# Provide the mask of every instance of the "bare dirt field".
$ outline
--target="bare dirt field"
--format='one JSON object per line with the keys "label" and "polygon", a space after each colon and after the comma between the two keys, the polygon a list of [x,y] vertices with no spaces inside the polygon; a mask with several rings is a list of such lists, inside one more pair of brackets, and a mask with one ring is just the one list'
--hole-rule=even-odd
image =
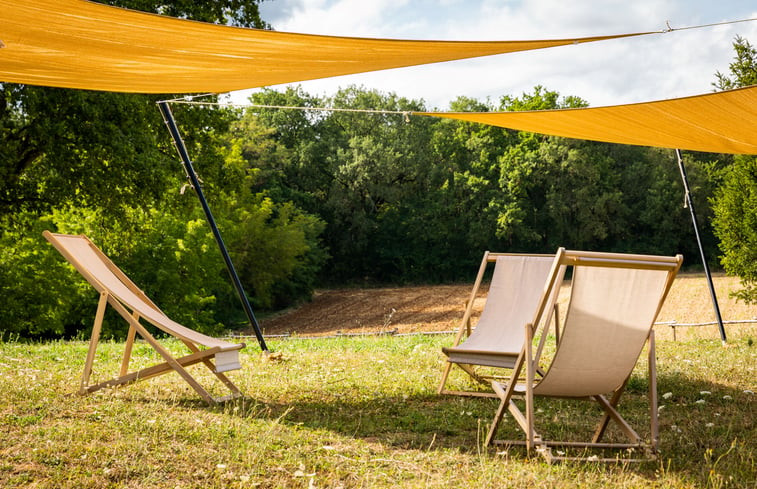
{"label": "bare dirt field", "polygon": [[[262,321],[261,325],[266,335],[289,334],[303,336],[314,336],[356,333],[375,333],[393,331],[401,333],[457,330],[463,314],[464,306],[471,292],[472,284],[415,286],[388,288],[322,290],[316,293],[311,302]],[[658,320],[659,322],[698,323],[714,321],[714,312],[704,274],[679,274]],[[738,278],[717,274],[714,279],[723,320],[757,320],[757,306],[745,304],[730,297],[730,292],[739,288]],[[692,328],[677,328],[677,337],[718,337],[717,325]],[[484,303],[486,290],[482,290],[475,302],[473,324]],[[757,329],[757,323],[742,325],[726,325],[727,331]],[[657,330],[663,339],[673,335],[669,326],[658,326]],[[567,295],[563,293],[560,301],[567,302]]]}

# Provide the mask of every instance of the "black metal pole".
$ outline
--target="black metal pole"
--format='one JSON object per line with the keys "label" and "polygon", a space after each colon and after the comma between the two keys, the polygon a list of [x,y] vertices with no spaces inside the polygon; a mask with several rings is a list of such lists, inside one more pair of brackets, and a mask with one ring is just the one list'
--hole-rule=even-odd
{"label": "black metal pole", "polygon": [[726,335],[713,282],[699,232],[697,219],[693,203],[691,197],[688,179],[682,156],[680,150],[676,149],[676,155],[685,193],[685,201],[690,211],[695,234],[700,252],[701,258],[709,288],[714,310],[720,333],[721,339],[724,344],[727,340]]}
{"label": "black metal pole", "polygon": [[188,178],[197,195],[222,255],[241,302],[262,350],[268,353],[268,349],[255,316],[233,264],[211,211],[206,200],[199,181],[171,111],[166,102],[159,102],[158,105],[178,152]]}

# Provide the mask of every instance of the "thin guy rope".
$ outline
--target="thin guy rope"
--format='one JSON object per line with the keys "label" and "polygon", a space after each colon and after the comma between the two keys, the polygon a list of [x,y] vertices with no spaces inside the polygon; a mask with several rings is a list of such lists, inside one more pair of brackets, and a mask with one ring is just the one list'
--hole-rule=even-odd
{"label": "thin guy rope", "polygon": [[[397,111],[381,110],[359,109],[343,109],[320,107],[302,107],[290,106],[262,105],[247,103],[213,102],[195,102],[194,99],[199,98],[216,95],[215,93],[204,93],[206,94],[190,95],[184,96],[172,99],[158,101],[157,103],[165,102],[169,103],[193,105],[202,105],[223,107],[244,108],[248,107],[290,110],[321,111],[358,112],[384,114],[402,114],[406,116],[410,115],[414,111]],[[734,24],[755,21],[757,21],[757,18],[749,18],[736,20],[690,26],[680,27],[675,28],[670,25],[670,21],[666,21],[666,27],[658,32],[663,34],[670,32]]]}

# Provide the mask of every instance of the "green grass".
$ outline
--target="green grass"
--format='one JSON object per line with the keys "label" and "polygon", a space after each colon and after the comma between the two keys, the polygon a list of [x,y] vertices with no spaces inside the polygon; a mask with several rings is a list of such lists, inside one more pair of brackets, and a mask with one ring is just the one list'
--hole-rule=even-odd
{"label": "green grass", "polygon": [[[496,401],[435,395],[442,365],[441,346],[451,343],[450,335],[385,338],[349,338],[271,342],[272,349],[283,354],[281,361],[267,361],[251,347],[243,355],[243,370],[229,374],[248,397],[214,407],[206,407],[175,373],[119,389],[103,391],[84,397],[74,395],[88,346],[83,342],[55,342],[36,344],[0,341],[0,487],[51,488],[124,487],[134,488],[249,487],[273,488],[430,487],[460,488],[543,487],[753,487],[757,484],[755,402],[756,381],[757,351],[746,336],[734,338],[726,349],[716,340],[658,343],[661,438],[661,461],[638,464],[569,463],[550,466],[518,449],[505,450],[483,447],[481,442],[496,407]],[[540,410],[537,427],[552,437],[588,431],[600,412],[586,402],[536,402]],[[647,423],[644,393],[643,361],[619,409],[644,434]],[[97,353],[95,377],[106,380],[119,366],[122,343],[103,343]],[[145,366],[157,358],[145,344],[138,344],[135,354]],[[500,436],[520,437],[511,418],[506,417]],[[207,385],[214,385],[210,376],[195,366],[191,369]],[[462,375],[451,378],[458,387],[469,386]],[[165,341],[170,348],[180,350],[178,343]]]}

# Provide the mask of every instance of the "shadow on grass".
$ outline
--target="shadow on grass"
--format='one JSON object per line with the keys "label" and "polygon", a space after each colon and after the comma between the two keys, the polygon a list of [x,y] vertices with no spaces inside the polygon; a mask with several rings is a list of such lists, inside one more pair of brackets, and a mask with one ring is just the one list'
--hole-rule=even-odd
{"label": "shadow on grass", "polygon": [[[370,395],[346,385],[344,392],[326,391],[316,385],[308,387],[306,395],[289,403],[274,403],[247,397],[213,408],[243,418],[263,419],[298,429],[302,427],[382,444],[400,449],[455,449],[463,453],[475,453],[483,448],[481,444],[498,404],[498,400],[433,395],[388,396]],[[636,465],[634,470],[649,478],[662,471],[674,472],[711,487],[730,484],[747,486],[755,481],[755,457],[754,442],[757,438],[754,395],[716,383],[693,380],[680,373],[659,376],[660,432],[660,458],[658,462]],[[536,429],[548,439],[589,441],[602,412],[595,402],[536,398]],[[646,378],[633,377],[618,410],[644,439],[650,436]],[[512,418],[506,416],[498,433],[498,438],[523,439],[523,435]],[[614,427],[605,436],[611,441],[625,441],[621,432]],[[526,458],[525,450],[508,450],[508,456]],[[184,404],[185,408],[201,408],[202,403],[189,401]],[[493,454],[502,449],[489,448],[487,453]]]}

